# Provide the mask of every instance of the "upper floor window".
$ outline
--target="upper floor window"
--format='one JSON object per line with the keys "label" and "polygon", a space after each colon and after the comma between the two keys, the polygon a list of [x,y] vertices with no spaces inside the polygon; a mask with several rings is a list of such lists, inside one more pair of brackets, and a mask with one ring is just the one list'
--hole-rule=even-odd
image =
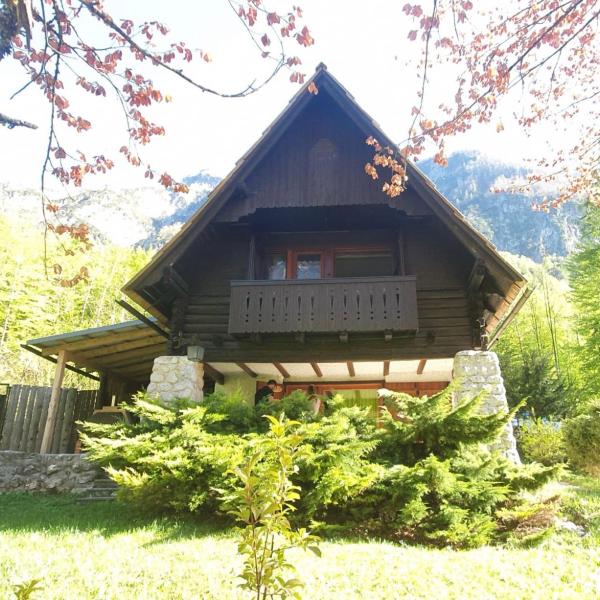
{"label": "upper floor window", "polygon": [[341,252],[335,254],[334,267],[335,277],[369,277],[393,275],[395,266],[394,256],[391,252],[381,251],[358,251],[356,252]]}
{"label": "upper floor window", "polygon": [[304,254],[297,254],[295,264],[295,278],[300,279],[317,279],[321,278],[321,269],[322,255],[319,253],[308,253]]}
{"label": "upper floor window", "polygon": [[271,280],[296,279],[309,279],[357,277],[370,277],[394,275],[396,266],[395,254],[390,250],[378,248],[350,249],[338,249],[331,247],[327,248],[306,250],[302,249],[291,249],[271,252],[266,255],[266,277]]}
{"label": "upper floor window", "polygon": [[270,280],[282,280],[287,278],[287,257],[285,253],[281,253],[279,254],[269,254],[267,260],[267,278]]}

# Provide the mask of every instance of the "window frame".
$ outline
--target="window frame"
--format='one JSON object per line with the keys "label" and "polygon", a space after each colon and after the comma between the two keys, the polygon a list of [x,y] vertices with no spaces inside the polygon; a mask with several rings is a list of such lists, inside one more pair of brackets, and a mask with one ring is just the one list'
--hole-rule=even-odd
{"label": "window frame", "polygon": [[[290,247],[276,246],[264,247],[263,256],[266,257],[277,255],[284,255],[286,258],[286,278],[278,281],[291,280],[297,280],[297,272],[298,256],[306,254],[316,254],[320,255],[321,261],[321,275],[320,279],[325,279],[336,278],[335,269],[335,259],[337,254],[375,254],[380,253],[385,254],[389,254],[395,264],[397,261],[393,248],[387,245],[379,245],[343,246],[344,245],[336,246],[331,245],[317,246],[312,245],[302,246],[295,245]],[[269,261],[265,259],[262,271],[263,277],[268,278],[268,267]]]}

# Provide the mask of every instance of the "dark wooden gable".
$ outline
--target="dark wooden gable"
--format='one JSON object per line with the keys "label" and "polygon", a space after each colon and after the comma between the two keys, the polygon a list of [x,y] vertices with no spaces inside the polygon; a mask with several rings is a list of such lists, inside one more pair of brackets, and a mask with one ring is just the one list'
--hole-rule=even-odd
{"label": "dark wooden gable", "polygon": [[372,157],[372,150],[365,142],[365,134],[331,96],[325,85],[318,95],[312,96],[302,112],[289,123],[285,132],[262,159],[244,179],[243,189],[222,208],[214,221],[231,222],[254,213],[257,209],[299,207],[374,205],[388,205],[408,213],[431,214],[431,209],[408,190],[401,200],[391,199],[381,191],[381,182],[372,180],[364,174],[364,166]]}
{"label": "dark wooden gable", "polygon": [[[173,308],[183,297],[211,292],[228,295],[229,280],[249,277],[247,258],[252,238],[250,231],[271,222],[284,232],[286,222],[296,225],[304,219],[312,226],[306,230],[327,229],[334,222],[367,211],[363,222],[377,229],[377,219],[391,228],[403,231],[406,248],[406,272],[417,276],[420,288],[460,286],[469,297],[471,320],[484,315],[487,333],[500,328],[514,308],[520,305],[525,279],[500,256],[490,242],[469,225],[464,217],[412,163],[408,165],[408,187],[398,198],[390,199],[381,190],[382,181],[373,181],[364,172],[364,165],[372,158],[372,150],[364,141],[372,134],[384,145],[394,145],[339,83],[321,65],[315,74],[252,148],[240,159],[231,173],[216,187],[205,204],[145,268],[124,287],[124,292],[164,322],[172,318]],[[176,289],[164,279],[172,267],[186,278],[189,289]],[[312,81],[320,92],[316,95],[307,92],[307,87]],[[231,226],[242,227],[238,230],[224,229]]]}

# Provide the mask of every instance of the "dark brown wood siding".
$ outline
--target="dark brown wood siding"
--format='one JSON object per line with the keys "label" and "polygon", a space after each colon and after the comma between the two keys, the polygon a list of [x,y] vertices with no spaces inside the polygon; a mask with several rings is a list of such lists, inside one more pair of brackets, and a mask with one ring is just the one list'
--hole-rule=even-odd
{"label": "dark brown wood siding", "polygon": [[216,218],[220,221],[235,221],[254,212],[259,208],[272,208],[388,204],[411,214],[431,214],[431,210],[409,189],[398,198],[391,199],[381,191],[383,179],[375,181],[365,174],[364,165],[372,159],[373,149],[365,143],[365,134],[341,113],[331,98],[324,94],[315,98],[303,114],[299,116],[245,181],[246,193],[230,200]]}
{"label": "dark brown wood siding", "polygon": [[[183,337],[205,347],[207,361],[244,361],[253,362],[329,360],[409,359],[428,357],[451,357],[458,351],[473,347],[473,322],[467,297],[466,286],[473,259],[451,235],[432,218],[405,223],[403,230],[406,275],[414,275],[416,279],[418,331],[410,333],[395,332],[387,342],[382,333],[361,333],[349,331],[348,342],[341,342],[337,334],[307,333],[303,343],[292,334],[267,334],[258,339],[231,336],[228,331],[231,295],[231,280],[247,279],[251,233],[250,228],[233,225],[216,230],[210,238],[190,248],[185,261],[178,265],[189,286],[190,294],[183,322]],[[313,243],[313,238],[344,245],[346,239],[358,244],[371,244],[378,240],[383,246],[398,242],[393,232],[322,232],[309,235],[291,232],[273,235],[263,230],[255,239],[259,255],[261,246]]]}

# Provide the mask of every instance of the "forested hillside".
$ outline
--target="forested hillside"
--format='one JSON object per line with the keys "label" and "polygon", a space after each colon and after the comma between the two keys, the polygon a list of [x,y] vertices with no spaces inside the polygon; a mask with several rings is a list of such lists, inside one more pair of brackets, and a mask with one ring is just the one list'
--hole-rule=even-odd
{"label": "forested hillside", "polygon": [[575,203],[567,204],[549,213],[532,211],[532,204],[540,200],[541,196],[500,193],[491,190],[496,187],[504,188],[508,181],[523,175],[526,171],[513,166],[492,161],[474,152],[463,152],[450,155],[447,167],[441,167],[430,159],[418,163],[419,167],[432,179],[438,189],[464,213],[469,220],[501,250],[528,257],[540,262],[545,256],[564,256],[574,251],[579,235],[579,222],[581,211]]}

